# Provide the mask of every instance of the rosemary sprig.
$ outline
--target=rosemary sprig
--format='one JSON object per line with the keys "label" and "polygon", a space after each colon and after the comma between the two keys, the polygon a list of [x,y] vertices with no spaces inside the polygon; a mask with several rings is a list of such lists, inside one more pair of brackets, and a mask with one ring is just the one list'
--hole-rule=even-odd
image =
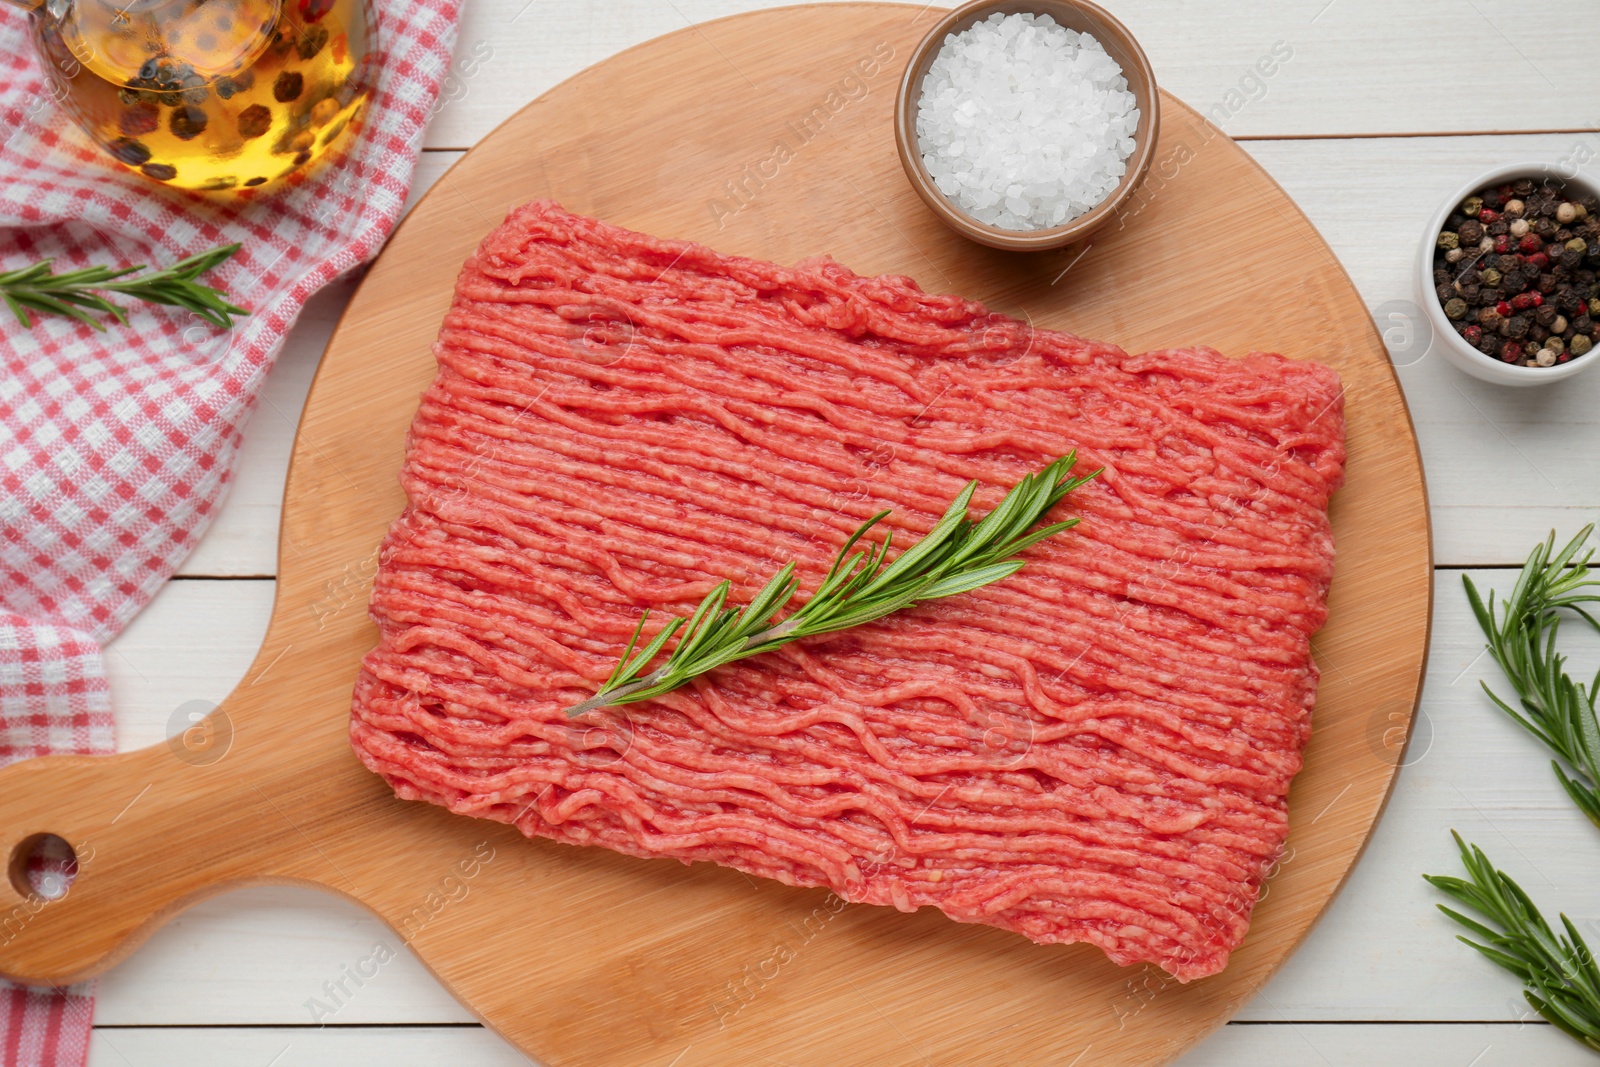
{"label": "rosemary sprig", "polygon": [[1596,696],[1600,689],[1600,671],[1588,685],[1573,681],[1563,668],[1567,658],[1556,653],[1561,608],[1569,609],[1599,631],[1600,622],[1580,605],[1600,601],[1600,581],[1590,579],[1588,565],[1594,550],[1575,558],[1594,528],[1591,523],[1558,552],[1554,532],[1530,553],[1509,597],[1498,604],[1492,589],[1485,603],[1469,577],[1463,576],[1466,592],[1478,622],[1488,640],[1488,648],[1518,694],[1519,712],[1484,684],[1484,689],[1494,703],[1559,756],[1551,767],[1569,797],[1596,826],[1600,828],[1600,726],[1596,713]]}
{"label": "rosemary sprig", "polygon": [[1481,938],[1481,942],[1461,935],[1457,938],[1523,981],[1526,1000],[1544,1018],[1593,1050],[1600,1051],[1600,973],[1593,954],[1565,913],[1559,916],[1565,935],[1556,935],[1526,893],[1507,875],[1494,868],[1480,848],[1468,845],[1452,831],[1470,879],[1444,876],[1423,875],[1429,883],[1493,923],[1493,928],[1441,904],[1439,910]]}
{"label": "rosemary sprig", "polygon": [[233,316],[249,315],[250,311],[230,303],[223,292],[196,282],[198,277],[230,258],[241,246],[236,243],[187,257],[169,267],[134,278],[128,276],[146,268],[143,264],[119,269],[102,266],[93,266],[60,274],[52,273],[53,260],[47,259],[26,268],[0,274],[0,296],[24,327],[32,327],[31,311],[66,315],[102,331],[106,327],[90,313],[110,314],[120,323],[127,324],[126,311],[93,290],[119,293],[142,301],[185,308],[221,329],[230,328]]}
{"label": "rosemary sprig", "polygon": [[[1074,451],[1021,480],[983,520],[975,523],[966,516],[977,482],[968,483],[929,533],[885,566],[893,535],[857,553],[854,546],[890,512],[882,511],[860,526],[845,543],[818,589],[804,605],[775,625],[772,621],[799,589],[793,561],[782,567],[743,610],[724,606],[731,584],[725,580],[709,593],[688,620],[676,617],[641,650],[634,652],[650,612],[645,611],[614,671],[596,694],[567,710],[571,718],[593,709],[645,700],[661,695],[718,666],[773,649],[794,640],[854,627],[883,617],[914,603],[969,591],[1016,573],[1024,564],[1015,554],[1079,522],[1073,518],[1028,531],[1070,492],[1099,474],[1099,470],[1080,478],[1069,477],[1077,458]],[[659,669],[642,673],[680,628],[684,635]]]}

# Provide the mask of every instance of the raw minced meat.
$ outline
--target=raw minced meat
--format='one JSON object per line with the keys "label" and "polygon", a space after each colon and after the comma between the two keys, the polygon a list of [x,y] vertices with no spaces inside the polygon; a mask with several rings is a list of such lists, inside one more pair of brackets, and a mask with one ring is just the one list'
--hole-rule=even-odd
{"label": "raw minced meat", "polygon": [[[441,369],[420,404],[401,478],[410,502],[385,539],[370,609],[380,635],[357,680],[350,735],[359,758],[402,796],[513,824],[524,833],[641,856],[710,861],[799,886],[826,885],[845,898],[1004,927],[1040,942],[1091,942],[1120,964],[1149,960],[1184,980],[1217,972],[1243,937],[1261,885],[1288,833],[1286,794],[1308,736],[1317,681],[1309,640],[1323,622],[1334,553],[1326,507],[1343,474],[1341,384],[1327,367],[1259,353],[1234,361],[1202,348],[1137,354],[993,315],[972,300],[924,293],[907,277],[860,277],[824,258],[785,268],[634,233],[539,202],[515,210],[466,264],[435,349]],[[729,577],[735,603],[748,599],[783,562],[798,561],[803,600],[851,531],[881,509],[900,546],[926,533],[968,479],[980,482],[973,512],[987,512],[1020,477],[1075,447],[1083,471],[1106,469],[1056,509],[1084,521],[1026,551],[1027,566],[1006,581],[720,668],[657,700],[566,718],[605,679],[646,607],[649,634]]]}

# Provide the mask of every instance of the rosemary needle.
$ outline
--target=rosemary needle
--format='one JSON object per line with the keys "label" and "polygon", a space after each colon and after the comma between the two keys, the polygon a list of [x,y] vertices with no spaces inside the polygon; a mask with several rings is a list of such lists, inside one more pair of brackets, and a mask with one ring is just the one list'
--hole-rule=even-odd
{"label": "rosemary needle", "polygon": [[[639,652],[634,653],[649,614],[646,610],[612,674],[595,695],[567,710],[570,718],[596,708],[636,702],[659,696],[714,668],[807,637],[846,629],[881,618],[916,602],[967,592],[1011,575],[1024,565],[1015,554],[1079,522],[1076,517],[1033,530],[1033,526],[1071,491],[1099,474],[1099,470],[1078,479],[1069,475],[1077,459],[1075,450],[1021,480],[983,520],[975,523],[966,516],[977,482],[968,483],[929,533],[886,565],[893,535],[857,553],[854,547],[889,511],[880,512],[859,527],[844,544],[815,594],[802,606],[777,624],[770,620],[789,603],[799,587],[793,562],[782,567],[743,610],[724,606],[732,585],[724,580],[708,594],[689,619],[675,618]],[[661,667],[644,674],[647,666],[681,628],[684,634]]]}
{"label": "rosemary needle", "polygon": [[0,296],[24,327],[32,327],[31,311],[66,315],[102,331],[106,328],[92,313],[108,314],[124,325],[128,321],[124,309],[95,291],[119,293],[148,303],[170,305],[186,309],[223,330],[232,326],[232,316],[248,316],[250,311],[232,304],[223,292],[195,281],[198,277],[227,260],[242,247],[236,243],[193,255],[166,268],[134,277],[128,277],[146,268],[140,265],[117,269],[104,266],[93,266],[59,274],[52,273],[53,260],[47,259],[26,268],[0,274]]}

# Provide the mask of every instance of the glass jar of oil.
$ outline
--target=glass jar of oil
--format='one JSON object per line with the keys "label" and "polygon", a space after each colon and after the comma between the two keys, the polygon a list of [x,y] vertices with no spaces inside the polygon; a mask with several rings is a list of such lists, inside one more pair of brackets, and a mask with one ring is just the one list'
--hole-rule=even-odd
{"label": "glass jar of oil", "polygon": [[370,93],[367,11],[360,0],[54,0],[45,0],[32,16],[33,36],[55,96],[69,116],[117,163],[154,181],[195,190],[219,192],[271,187],[336,151],[360,118]]}

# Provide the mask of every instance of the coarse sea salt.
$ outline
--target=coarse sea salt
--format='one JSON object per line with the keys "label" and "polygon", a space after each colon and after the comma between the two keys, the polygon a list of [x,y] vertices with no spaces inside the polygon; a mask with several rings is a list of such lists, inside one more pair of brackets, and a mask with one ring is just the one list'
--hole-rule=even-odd
{"label": "coarse sea salt", "polygon": [[997,13],[945,39],[923,80],[916,125],[919,152],[933,182],[961,211],[982,222],[1007,230],[1037,230],[1061,225],[1091,210],[1112,192],[1124,176],[1140,114],[1121,67],[1092,35],[1066,29],[1047,15]]}

